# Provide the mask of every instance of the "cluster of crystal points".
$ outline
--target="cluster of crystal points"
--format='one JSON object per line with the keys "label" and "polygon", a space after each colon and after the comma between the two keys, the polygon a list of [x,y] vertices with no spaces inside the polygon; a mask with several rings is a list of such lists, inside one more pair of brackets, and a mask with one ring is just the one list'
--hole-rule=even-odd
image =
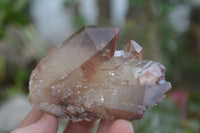
{"label": "cluster of crystal points", "polygon": [[141,119],[146,109],[160,102],[166,94],[164,93],[171,88],[171,84],[165,80],[165,67],[158,62],[143,60],[143,51],[142,47],[133,41],[128,42],[124,48],[125,50],[115,51],[119,30],[118,28],[105,28],[85,27],[73,35],[67,40],[50,51],[46,57],[40,61],[36,68],[33,71],[30,78],[28,99],[32,106],[44,111],[55,115],[60,118],[65,118],[70,117],[73,121],[86,120],[94,120],[100,118],[106,120],[124,119],[128,120]]}

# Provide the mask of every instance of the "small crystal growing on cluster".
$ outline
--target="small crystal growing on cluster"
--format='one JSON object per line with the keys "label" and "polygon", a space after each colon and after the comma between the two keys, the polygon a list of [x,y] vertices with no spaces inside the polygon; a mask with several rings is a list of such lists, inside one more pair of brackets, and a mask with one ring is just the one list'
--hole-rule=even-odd
{"label": "small crystal growing on cluster", "polygon": [[43,59],[39,63],[32,73],[30,78],[29,87],[29,94],[28,99],[32,106],[44,111],[55,115],[60,118],[65,118],[70,117],[73,121],[86,120],[95,120],[99,118],[106,120],[124,119],[129,120],[140,119],[148,108],[160,102],[163,98],[166,92],[171,88],[171,84],[165,80],[165,67],[158,62],[143,60],[143,50],[141,46],[134,41],[130,41],[125,45],[124,50],[115,51],[116,44],[119,32],[119,28],[107,28],[85,27],[73,35],[67,40],[50,51],[48,55]]}

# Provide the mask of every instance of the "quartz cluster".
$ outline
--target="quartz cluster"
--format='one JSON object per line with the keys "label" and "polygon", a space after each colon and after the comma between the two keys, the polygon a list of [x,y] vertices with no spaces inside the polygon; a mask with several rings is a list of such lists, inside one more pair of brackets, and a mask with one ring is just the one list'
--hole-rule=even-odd
{"label": "quartz cluster", "polygon": [[152,61],[143,60],[143,51],[142,47],[132,40],[126,44],[123,50],[116,51],[115,49],[119,32],[119,28],[108,28],[86,27],[71,36],[71,37],[51,50],[45,58],[41,60],[37,66],[33,71],[30,78],[29,87],[29,94],[28,99],[32,106],[39,109],[52,114],[60,118],[65,118],[70,117],[73,121],[102,119],[107,120],[124,119],[129,120],[140,119],[148,108],[160,102],[164,97],[166,92],[171,88],[171,84],[165,80],[165,67],[160,63]]}

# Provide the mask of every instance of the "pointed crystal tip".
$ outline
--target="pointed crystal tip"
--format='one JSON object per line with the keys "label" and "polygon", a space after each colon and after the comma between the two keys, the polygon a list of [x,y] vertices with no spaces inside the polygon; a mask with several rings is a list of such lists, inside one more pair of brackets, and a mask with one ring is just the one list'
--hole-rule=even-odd
{"label": "pointed crystal tip", "polygon": [[133,58],[140,60],[143,60],[143,48],[136,42],[132,40],[130,41],[125,45],[124,50],[126,52],[132,53],[132,56],[135,56]]}
{"label": "pointed crystal tip", "polygon": [[140,119],[148,108],[160,102],[166,94],[164,93],[171,88],[171,84],[165,80],[165,67],[159,63],[152,61],[143,60],[143,50],[141,46],[134,41],[129,41],[124,48],[124,50],[117,51],[115,52],[116,45],[119,32],[119,28],[109,28],[85,27],[75,33],[68,39],[50,51],[46,57],[40,61],[36,68],[33,71],[30,78],[29,87],[29,94],[28,99],[32,106],[55,115],[60,118],[65,118],[70,117],[72,121],[89,120],[95,120],[99,118],[106,120],[124,119],[129,120]]}

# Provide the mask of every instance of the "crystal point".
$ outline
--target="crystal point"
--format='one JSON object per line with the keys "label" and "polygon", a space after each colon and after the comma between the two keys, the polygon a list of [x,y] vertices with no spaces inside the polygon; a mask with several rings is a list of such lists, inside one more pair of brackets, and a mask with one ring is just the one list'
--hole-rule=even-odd
{"label": "crystal point", "polygon": [[29,87],[29,94],[28,99],[32,106],[55,115],[60,118],[65,118],[70,117],[73,121],[86,120],[95,120],[99,118],[106,120],[124,119],[129,120],[140,119],[148,108],[160,102],[163,98],[166,92],[171,88],[171,84],[165,80],[165,67],[159,63],[152,61],[142,60],[143,56],[142,47],[134,41],[130,41],[124,48],[124,50],[119,51],[115,51],[116,43],[119,31],[119,28],[107,28],[85,27],[73,35],[64,42],[49,52],[49,53],[45,58],[41,60],[37,66],[33,71],[30,78]]}
{"label": "crystal point", "polygon": [[136,42],[132,40],[130,41],[125,45],[124,50],[126,52],[127,52],[131,53],[133,57],[131,57],[139,60],[142,60],[143,58],[143,48]]}

